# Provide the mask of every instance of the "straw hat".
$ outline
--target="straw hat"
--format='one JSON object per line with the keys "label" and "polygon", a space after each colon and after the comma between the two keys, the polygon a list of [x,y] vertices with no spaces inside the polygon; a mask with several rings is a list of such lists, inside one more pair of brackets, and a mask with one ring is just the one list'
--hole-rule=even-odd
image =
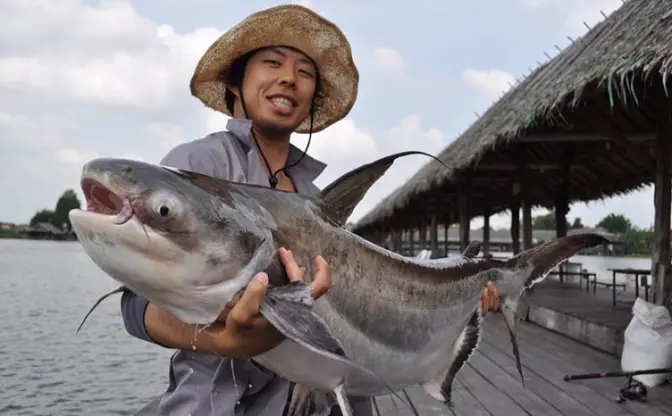
{"label": "straw hat", "polygon": [[[299,5],[284,5],[266,9],[253,14],[225,33],[209,47],[198,63],[190,83],[191,93],[209,107],[232,117],[226,107],[225,98],[226,84],[222,77],[222,73],[241,56],[256,49],[271,46],[287,46],[301,51],[316,63],[319,74],[323,97],[315,113],[312,132],[318,132],[345,117],[353,106],[357,96],[359,77],[358,71],[354,63],[349,43],[339,28],[334,24],[307,8]],[[310,129],[310,117],[306,117],[297,129],[297,133],[307,133]]]}

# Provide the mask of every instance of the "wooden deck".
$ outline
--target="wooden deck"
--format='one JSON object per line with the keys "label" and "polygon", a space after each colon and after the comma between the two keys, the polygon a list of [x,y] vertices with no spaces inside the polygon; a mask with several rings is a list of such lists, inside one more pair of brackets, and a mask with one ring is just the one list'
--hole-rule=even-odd
{"label": "wooden deck", "polygon": [[[564,382],[563,375],[620,370],[620,359],[530,323],[520,322],[517,332],[526,387],[523,387],[516,369],[509,338],[500,315],[492,315],[486,318],[483,341],[469,363],[458,375],[453,394],[454,405],[452,409],[439,405],[419,388],[410,389],[409,393],[421,415],[482,416],[517,416],[521,415],[548,416],[672,416],[672,386],[666,385],[648,389],[648,401],[644,403],[630,402],[620,404],[615,401],[625,383],[625,378]],[[411,411],[396,399],[386,396],[377,400],[381,415],[410,415]]]}

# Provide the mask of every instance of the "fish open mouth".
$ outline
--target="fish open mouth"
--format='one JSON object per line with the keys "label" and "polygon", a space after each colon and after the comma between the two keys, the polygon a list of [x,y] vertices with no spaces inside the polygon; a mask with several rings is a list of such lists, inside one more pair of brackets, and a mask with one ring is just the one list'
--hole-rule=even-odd
{"label": "fish open mouth", "polygon": [[87,211],[98,214],[117,217],[115,222],[120,225],[125,223],[133,217],[134,213],[129,200],[117,194],[97,180],[89,178],[85,178],[81,180],[81,185],[87,204]]}

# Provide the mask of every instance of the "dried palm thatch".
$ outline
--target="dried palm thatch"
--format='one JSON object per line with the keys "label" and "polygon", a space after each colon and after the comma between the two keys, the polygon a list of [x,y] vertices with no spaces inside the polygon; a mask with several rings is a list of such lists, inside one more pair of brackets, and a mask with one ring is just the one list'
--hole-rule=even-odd
{"label": "dried palm thatch", "polygon": [[[655,124],[649,116],[651,107],[646,107],[652,96],[667,97],[672,64],[672,0],[630,0],[548,62],[542,65],[508,92],[462,134],[437,156],[452,169],[447,170],[435,161],[426,164],[408,181],[394,191],[356,224],[353,231],[358,232],[390,220],[401,212],[408,214],[409,208],[427,205],[420,202],[425,197],[457,192],[455,182],[461,173],[475,169],[486,160],[501,160],[499,156],[520,147],[526,135],[554,132],[561,135],[571,132],[597,133],[590,121],[601,108],[616,135],[655,131]],[[605,151],[605,142],[562,143],[539,140],[534,144],[525,144],[528,159],[547,160],[560,159],[563,149],[575,147],[575,153],[589,155],[591,161],[584,168],[587,173],[582,178],[580,170],[570,178],[568,202],[596,200],[611,197],[639,189],[653,180],[650,150],[644,145],[625,147],[626,153]],[[546,191],[532,192],[532,204],[550,207],[561,180],[550,173],[540,173],[534,181],[545,182]],[[512,196],[510,182],[497,193],[487,192],[489,211],[494,214],[508,208]],[[469,216],[474,217],[483,210],[474,203]],[[626,163],[631,163],[630,169],[620,169]],[[424,215],[413,211],[413,215]]]}

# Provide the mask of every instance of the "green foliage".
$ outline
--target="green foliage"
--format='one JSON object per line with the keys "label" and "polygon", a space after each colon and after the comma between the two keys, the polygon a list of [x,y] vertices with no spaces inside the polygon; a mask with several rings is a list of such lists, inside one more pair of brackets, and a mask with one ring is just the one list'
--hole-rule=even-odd
{"label": "green foliage", "polygon": [[620,214],[611,213],[603,218],[596,226],[603,228],[612,233],[626,233],[627,231],[632,229],[632,225],[631,221],[624,216]]}
{"label": "green foliage", "polygon": [[60,196],[57,202],[51,223],[60,229],[63,229],[67,231],[71,231],[71,225],[68,214],[73,209],[81,209],[81,203],[77,195],[74,190],[68,189]]}
{"label": "green foliage", "polygon": [[68,213],[73,209],[81,208],[81,203],[75,191],[71,189],[67,189],[59,198],[56,203],[54,210],[47,209],[43,209],[35,213],[28,224],[32,227],[39,223],[49,223],[60,229],[70,232],[71,226]]}
{"label": "green foliage", "polygon": [[42,209],[34,214],[30,220],[29,225],[32,227],[39,223],[51,223],[53,219],[54,215],[54,211],[49,209]]}

